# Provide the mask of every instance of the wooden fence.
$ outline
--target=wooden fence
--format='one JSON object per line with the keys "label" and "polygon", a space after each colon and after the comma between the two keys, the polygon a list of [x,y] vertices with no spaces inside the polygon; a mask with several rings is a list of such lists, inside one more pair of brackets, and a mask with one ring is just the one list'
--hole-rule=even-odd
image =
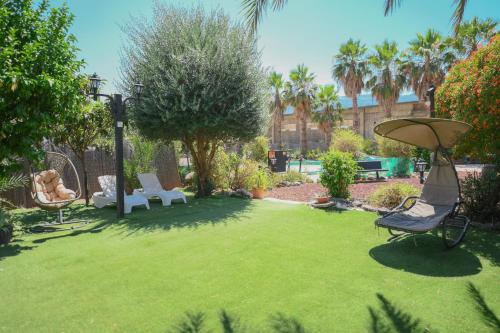
{"label": "wooden fence", "polygon": [[[97,178],[103,175],[115,175],[115,161],[114,154],[105,150],[98,149],[88,150],[85,154],[85,159],[88,177],[88,186],[89,198],[94,192],[101,191]],[[181,185],[180,178],[177,167],[177,161],[174,149],[166,145],[161,147],[156,151],[153,163],[160,181],[165,189],[170,189]],[[25,188],[21,188],[5,192],[3,196],[18,206],[28,208],[34,207],[35,203],[32,199],[29,185]],[[44,148],[49,151],[56,151],[67,155],[75,165],[80,179],[81,185],[83,188],[83,171],[81,163],[74,153],[68,147],[55,147],[51,145]],[[124,150],[124,155],[125,159],[129,159],[132,153],[132,149],[125,143]],[[68,178],[66,182],[66,187],[71,189],[76,187],[76,181]],[[23,173],[29,176],[29,164],[26,162],[23,167]]]}

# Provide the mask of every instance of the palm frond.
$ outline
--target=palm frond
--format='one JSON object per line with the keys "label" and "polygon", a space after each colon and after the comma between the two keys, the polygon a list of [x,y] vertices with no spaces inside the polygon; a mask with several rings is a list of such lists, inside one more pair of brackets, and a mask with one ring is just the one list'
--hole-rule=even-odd
{"label": "palm frond", "polygon": [[396,7],[400,7],[401,5],[402,0],[386,0],[384,6],[384,16],[387,16],[388,14],[393,12]]}
{"label": "palm frond", "polygon": [[242,5],[244,14],[246,18],[246,24],[252,33],[254,33],[257,31],[258,25],[270,4],[270,1],[272,1],[271,6],[274,11],[280,10],[284,7],[288,0],[242,0]]}
{"label": "palm frond", "polygon": [[0,193],[3,192],[19,187],[22,187],[26,185],[28,181],[27,177],[23,175],[18,175],[8,178],[0,178]]}
{"label": "palm frond", "polygon": [[456,37],[458,33],[462,22],[465,10],[465,8],[468,2],[468,0],[454,0],[453,4],[457,4],[453,14],[452,19],[454,29],[454,33]]}

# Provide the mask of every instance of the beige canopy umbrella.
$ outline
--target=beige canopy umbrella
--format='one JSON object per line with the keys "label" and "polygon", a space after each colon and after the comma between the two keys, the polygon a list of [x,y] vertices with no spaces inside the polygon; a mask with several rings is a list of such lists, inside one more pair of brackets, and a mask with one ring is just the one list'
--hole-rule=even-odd
{"label": "beige canopy umbrella", "polygon": [[[470,220],[465,216],[460,214],[460,208],[461,200],[459,179],[451,157],[447,153],[446,149],[452,148],[472,127],[465,123],[446,119],[432,118],[408,118],[387,121],[376,126],[374,130],[379,135],[415,146],[434,151],[434,158],[420,197],[408,197],[397,207],[375,221],[376,226],[386,228],[392,236],[389,240],[393,240],[406,234],[424,233],[437,228],[441,228],[443,241],[448,248],[456,246],[464,239]],[[398,234],[393,231],[403,232]]]}
{"label": "beige canopy umbrella", "polygon": [[435,118],[403,118],[384,122],[378,125],[374,128],[374,132],[382,136],[422,148],[428,149],[434,151],[441,147],[447,149],[452,148],[459,140],[464,135],[473,127],[466,123],[447,119]]}

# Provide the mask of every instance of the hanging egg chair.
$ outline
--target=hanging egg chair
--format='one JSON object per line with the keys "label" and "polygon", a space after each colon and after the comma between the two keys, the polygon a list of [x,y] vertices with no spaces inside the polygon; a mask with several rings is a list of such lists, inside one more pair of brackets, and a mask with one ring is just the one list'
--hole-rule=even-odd
{"label": "hanging egg chair", "polygon": [[[31,192],[33,200],[38,207],[46,211],[51,212],[58,211],[58,217],[56,221],[39,224],[33,227],[31,231],[52,231],[73,229],[84,226],[89,221],[75,220],[64,221],[63,209],[71,204],[80,198],[82,193],[78,174],[74,165],[67,155],[55,152],[46,152],[43,162],[36,165],[31,165],[31,182],[32,188]],[[60,225],[72,225],[68,228],[61,228]],[[68,189],[66,186],[72,186]]]}

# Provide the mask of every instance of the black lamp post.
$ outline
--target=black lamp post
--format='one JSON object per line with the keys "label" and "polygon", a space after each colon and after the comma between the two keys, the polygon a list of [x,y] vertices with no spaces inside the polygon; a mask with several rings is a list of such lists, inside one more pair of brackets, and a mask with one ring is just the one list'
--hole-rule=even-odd
{"label": "black lamp post", "polygon": [[415,164],[416,170],[419,172],[420,176],[420,184],[423,184],[424,182],[424,173],[426,169],[427,164],[424,160],[420,159],[419,158]]}
{"label": "black lamp post", "polygon": [[122,99],[122,94],[116,94],[108,95],[99,93],[99,89],[102,79],[95,73],[89,77],[90,81],[89,86],[90,91],[89,96],[92,96],[95,101],[100,97],[105,97],[110,101],[111,109],[114,118],[115,132],[115,148],[116,170],[116,184],[117,206],[117,218],[124,218],[124,175],[123,152],[123,118],[126,102],[133,100],[139,100],[142,94],[144,87],[142,84],[138,83],[134,84],[136,97],[129,97]]}
{"label": "black lamp post", "polygon": [[435,93],[435,86],[431,84],[429,87],[429,88],[426,93],[429,98],[430,108],[430,117],[433,118],[435,117],[435,101],[434,97]]}

